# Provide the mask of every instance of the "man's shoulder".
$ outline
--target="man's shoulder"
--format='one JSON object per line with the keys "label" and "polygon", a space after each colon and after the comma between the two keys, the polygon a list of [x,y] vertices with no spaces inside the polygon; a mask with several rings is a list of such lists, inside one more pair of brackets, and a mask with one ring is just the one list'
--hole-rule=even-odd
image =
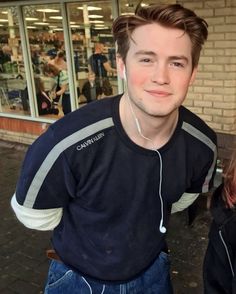
{"label": "man's shoulder", "polygon": [[201,118],[197,115],[182,105],[180,108],[180,115],[182,122],[182,129],[183,129],[189,133],[194,136],[196,136],[199,138],[203,138],[203,136],[208,137],[215,145],[217,140],[215,131]]}
{"label": "man's shoulder", "polygon": [[96,60],[101,60],[102,62],[107,61],[107,59],[106,55],[99,53],[95,53],[91,55],[89,59],[95,60],[98,61]]}
{"label": "man's shoulder", "polygon": [[51,128],[55,134],[57,136],[61,138],[69,136],[73,133],[78,132],[81,130],[86,130],[90,128],[95,128],[99,125],[103,125],[105,129],[106,128],[113,125],[113,121],[112,116],[114,102],[118,96],[114,96],[100,100],[97,100],[86,105],[68,114],[51,125]]}

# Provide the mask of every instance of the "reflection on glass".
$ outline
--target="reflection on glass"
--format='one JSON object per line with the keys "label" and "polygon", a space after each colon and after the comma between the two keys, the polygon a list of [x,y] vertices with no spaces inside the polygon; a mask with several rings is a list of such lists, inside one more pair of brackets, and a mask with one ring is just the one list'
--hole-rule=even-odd
{"label": "reflection on glass", "polygon": [[[63,106],[63,102],[65,94],[69,95],[68,78],[65,80],[67,68],[66,58],[64,46],[64,39],[60,6],[59,4],[43,5],[25,6],[23,10],[27,25],[30,48],[31,58],[35,80],[36,97],[34,97],[38,110],[39,116],[46,116],[49,118],[58,118],[64,115]],[[44,69],[46,65],[50,65],[55,68],[56,75],[46,73]]]}
{"label": "reflection on glass", "polygon": [[[79,100],[79,104],[82,105],[96,99],[100,99],[106,96],[117,94],[117,80],[115,54],[115,46],[111,32],[112,23],[113,21],[111,1],[95,1],[91,6],[91,1],[85,1],[87,2],[73,3],[68,4],[70,20],[74,24],[70,26],[72,36],[74,59],[76,74],[78,92],[80,93]],[[96,63],[92,57],[94,53],[102,56],[100,63],[100,69],[95,68],[91,63]]]}
{"label": "reflection on glass", "polygon": [[161,0],[157,1],[149,0],[144,0],[140,2],[140,0],[134,0],[130,1],[124,0],[119,0],[119,2],[121,9],[121,14],[126,14],[133,15],[140,4],[141,7],[145,7],[147,6],[156,4],[161,5],[174,4],[177,2],[174,0]]}
{"label": "reflection on glass", "polygon": [[30,114],[28,101],[27,96],[25,73],[24,66],[24,62],[22,56],[21,43],[19,33],[19,27],[16,9],[15,7],[9,7],[7,8],[0,8],[0,112],[7,113],[11,113],[19,115],[28,115]]}

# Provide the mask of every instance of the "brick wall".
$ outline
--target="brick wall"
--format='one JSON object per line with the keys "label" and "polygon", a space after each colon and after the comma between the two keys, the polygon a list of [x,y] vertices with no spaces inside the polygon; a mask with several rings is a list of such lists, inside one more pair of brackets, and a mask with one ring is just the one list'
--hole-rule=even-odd
{"label": "brick wall", "polygon": [[202,17],[208,22],[209,28],[209,33],[208,40],[205,45],[201,57],[198,72],[195,83],[190,90],[184,105],[197,114],[209,125],[217,132],[232,134],[236,134],[236,0],[229,0],[191,1],[183,0],[176,2],[195,11],[195,13]]}
{"label": "brick wall", "polygon": [[29,121],[27,120],[15,119],[3,117],[1,117],[0,122],[0,140],[15,142],[16,142],[29,145],[41,134],[48,128],[49,124],[40,122]]}

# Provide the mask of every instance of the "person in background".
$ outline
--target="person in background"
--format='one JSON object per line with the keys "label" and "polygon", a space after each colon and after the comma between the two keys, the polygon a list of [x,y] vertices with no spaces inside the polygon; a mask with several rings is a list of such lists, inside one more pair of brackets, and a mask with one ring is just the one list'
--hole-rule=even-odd
{"label": "person in background", "polygon": [[45,91],[43,83],[40,77],[35,77],[34,79],[35,83],[36,97],[37,98],[38,112],[39,115],[55,114],[57,115],[59,114],[59,110],[57,108],[53,107],[53,103],[51,99]]}
{"label": "person in background", "polygon": [[40,69],[41,64],[40,64],[41,62],[40,57],[41,49],[39,45],[30,45],[31,53],[31,59],[34,73],[36,74],[40,74],[41,73]]}
{"label": "person in background", "polygon": [[87,101],[87,103],[91,102],[99,98],[102,94],[102,89],[99,83],[100,82],[97,82],[95,78],[95,74],[93,72],[89,72],[88,75],[88,79],[84,84],[82,88],[82,93],[85,97]]}
{"label": "person in background", "polygon": [[0,64],[2,65],[7,62],[11,62],[11,56],[12,52],[11,48],[7,45],[4,45],[0,50]]}
{"label": "person in background", "polygon": [[57,56],[57,52],[61,50],[63,50],[64,45],[63,44],[62,42],[58,40],[54,40],[53,43],[53,47],[47,51],[47,55],[51,58],[49,59],[53,59]]}
{"label": "person in background", "polygon": [[43,74],[54,79],[55,83],[55,85],[51,95],[55,103],[58,103],[59,100],[62,95],[62,108],[63,112],[65,115],[71,112],[71,106],[68,85],[69,84],[67,72],[63,70],[61,70],[57,67],[55,65],[51,64],[48,63],[43,66]]}
{"label": "person in background", "polygon": [[236,151],[234,151],[231,160],[224,170],[223,175],[223,183],[214,191],[211,201],[210,209],[213,219],[209,233],[209,241],[204,261],[203,269],[204,291],[205,294],[236,294],[236,212]]}
{"label": "person in background", "polygon": [[55,58],[50,60],[49,63],[50,64],[54,65],[55,66],[60,70],[64,70],[67,71],[67,64],[65,60],[65,52],[63,50],[59,50],[57,53],[56,57]]}
{"label": "person in background", "polygon": [[95,47],[94,52],[90,57],[88,61],[89,63],[88,65],[89,71],[94,73],[96,77],[96,81],[100,83],[100,86],[103,90],[104,95],[108,96],[112,95],[113,92],[112,87],[109,80],[108,73],[110,74],[114,74],[118,71],[117,70],[111,67],[109,62],[107,58],[103,53],[104,49],[104,45],[101,43],[95,43]]}
{"label": "person in background", "polygon": [[171,211],[174,204],[184,198],[183,209],[194,201],[199,193],[205,193],[212,187],[217,155],[216,134],[205,122],[182,105],[189,87],[193,83],[196,73],[201,49],[208,35],[206,22],[192,11],[177,4],[172,5],[140,7],[134,15],[119,16],[113,23],[113,33],[117,48],[117,62],[119,75],[126,81],[126,91],[122,94],[90,103],[52,124],[31,146],[26,156],[11,204],[18,218],[25,226],[40,230],[53,230],[53,249],[48,252],[48,257],[52,258],[44,294],[60,293],[143,294],[173,294],[170,276],[170,263],[166,241],[166,236]]}
{"label": "person in background", "polygon": [[3,72],[7,72],[9,67],[6,65],[9,65],[12,59],[12,51],[10,47],[11,46],[5,45],[0,49],[0,71]]}

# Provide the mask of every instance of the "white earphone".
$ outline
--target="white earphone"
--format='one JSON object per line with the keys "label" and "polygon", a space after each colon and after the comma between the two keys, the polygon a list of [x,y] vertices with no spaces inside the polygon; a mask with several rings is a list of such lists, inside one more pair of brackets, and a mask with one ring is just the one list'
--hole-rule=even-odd
{"label": "white earphone", "polygon": [[[161,205],[161,217],[159,227],[159,231],[164,234],[167,231],[165,226],[163,226],[164,215],[164,211],[162,195],[162,159],[161,155],[159,151],[153,147],[153,151],[154,151],[158,154],[160,163],[159,178],[160,176],[159,185],[159,189],[158,193]],[[131,112],[135,122],[139,135],[146,140],[150,141],[152,144],[152,140],[143,135],[141,127],[137,117],[136,116],[133,109],[128,92],[127,95],[128,101],[131,111]],[[123,77],[125,82],[127,82],[126,70],[124,66],[123,73]]]}

